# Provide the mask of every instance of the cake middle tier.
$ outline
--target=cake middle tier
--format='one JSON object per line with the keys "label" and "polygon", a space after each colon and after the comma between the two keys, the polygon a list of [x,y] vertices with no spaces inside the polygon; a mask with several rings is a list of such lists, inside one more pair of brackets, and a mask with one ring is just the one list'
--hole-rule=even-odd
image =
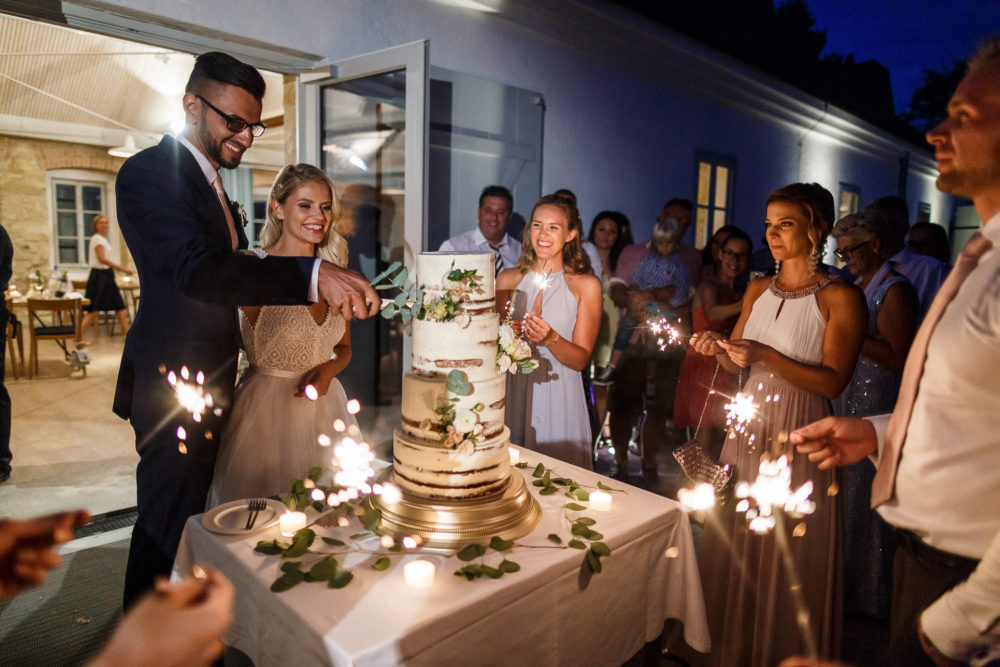
{"label": "cake middle tier", "polygon": [[429,320],[412,320],[412,334],[413,338],[411,364],[413,371],[424,376],[446,375],[451,371],[457,369],[465,372],[471,382],[497,376],[496,362],[499,321],[495,313],[489,312],[472,317],[464,328],[456,321],[444,322]]}
{"label": "cake middle tier", "polygon": [[509,431],[504,427],[496,437],[475,443],[472,453],[463,453],[460,448],[452,449],[413,440],[397,428],[394,433],[394,475],[396,484],[405,491],[432,498],[466,499],[484,496],[502,490],[511,474],[508,448],[509,444]]}
{"label": "cake middle tier", "polygon": [[504,425],[505,391],[505,376],[497,375],[481,380],[471,381],[472,391],[464,396],[449,392],[446,385],[447,376],[426,377],[412,373],[404,373],[402,386],[401,427],[409,437],[430,441],[439,441],[442,433],[434,427],[442,420],[442,415],[437,412],[438,408],[452,406],[471,410],[481,403],[481,409],[477,411],[478,421],[483,427],[480,436],[486,440],[498,434]]}

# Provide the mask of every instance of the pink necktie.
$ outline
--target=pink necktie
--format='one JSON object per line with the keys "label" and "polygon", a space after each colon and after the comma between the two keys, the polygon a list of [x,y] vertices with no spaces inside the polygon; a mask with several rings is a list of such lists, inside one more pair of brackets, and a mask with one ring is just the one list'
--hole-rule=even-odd
{"label": "pink necktie", "polygon": [[231,212],[227,203],[226,195],[221,182],[221,177],[218,173],[213,181],[212,185],[222,206],[228,226],[231,239],[231,245],[233,250],[237,249],[238,239],[234,222]]}
{"label": "pink necktie", "polygon": [[992,242],[978,232],[970,238],[949,275],[938,291],[912,343],[904,369],[898,398],[887,429],[885,441],[871,492],[871,503],[873,508],[892,499],[896,475],[901,452],[922,375],[931,336],[936,325],[963,282],[975,267],[981,255],[992,246]]}

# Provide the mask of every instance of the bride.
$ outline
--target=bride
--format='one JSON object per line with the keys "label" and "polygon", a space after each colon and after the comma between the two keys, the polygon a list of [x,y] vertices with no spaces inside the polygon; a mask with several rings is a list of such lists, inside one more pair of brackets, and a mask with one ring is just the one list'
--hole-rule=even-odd
{"label": "bride", "polygon": [[[291,479],[302,478],[312,466],[328,467],[333,450],[318,444],[318,437],[324,433],[335,439],[334,420],[342,420],[348,429],[357,422],[346,410],[347,396],[336,377],[351,359],[349,324],[340,316],[331,314],[325,301],[309,305],[240,307],[239,314],[241,332],[250,367],[244,372],[236,388],[232,412],[223,433],[207,504],[209,508],[231,500],[268,496],[288,491]],[[316,256],[346,267],[348,243],[332,228],[341,211],[333,184],[319,168],[304,163],[283,167],[274,182],[268,204],[267,219],[260,238],[262,248],[251,251],[261,256]]]}

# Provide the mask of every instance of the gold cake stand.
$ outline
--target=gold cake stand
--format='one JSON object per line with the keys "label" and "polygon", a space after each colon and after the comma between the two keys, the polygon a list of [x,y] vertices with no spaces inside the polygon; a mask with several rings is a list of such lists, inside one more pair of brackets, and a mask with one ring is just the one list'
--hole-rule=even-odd
{"label": "gold cake stand", "polygon": [[541,518],[541,508],[529,491],[521,474],[513,469],[505,487],[491,495],[462,501],[428,498],[402,491],[402,498],[396,502],[388,502],[381,496],[369,495],[365,504],[382,512],[381,521],[376,532],[396,537],[415,536],[420,538],[423,546],[442,548],[456,548],[468,543],[488,541],[494,535],[509,540],[525,536],[533,530]]}

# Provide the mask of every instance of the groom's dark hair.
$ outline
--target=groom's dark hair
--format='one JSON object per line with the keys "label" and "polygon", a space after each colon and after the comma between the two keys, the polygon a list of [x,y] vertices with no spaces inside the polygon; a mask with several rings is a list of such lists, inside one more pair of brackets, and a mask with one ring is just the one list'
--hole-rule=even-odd
{"label": "groom's dark hair", "polygon": [[192,71],[186,86],[185,92],[199,94],[203,91],[203,82],[212,81],[238,87],[245,90],[258,100],[262,100],[265,93],[266,85],[264,79],[255,68],[242,62],[227,54],[220,52],[208,52],[197,57]]}

